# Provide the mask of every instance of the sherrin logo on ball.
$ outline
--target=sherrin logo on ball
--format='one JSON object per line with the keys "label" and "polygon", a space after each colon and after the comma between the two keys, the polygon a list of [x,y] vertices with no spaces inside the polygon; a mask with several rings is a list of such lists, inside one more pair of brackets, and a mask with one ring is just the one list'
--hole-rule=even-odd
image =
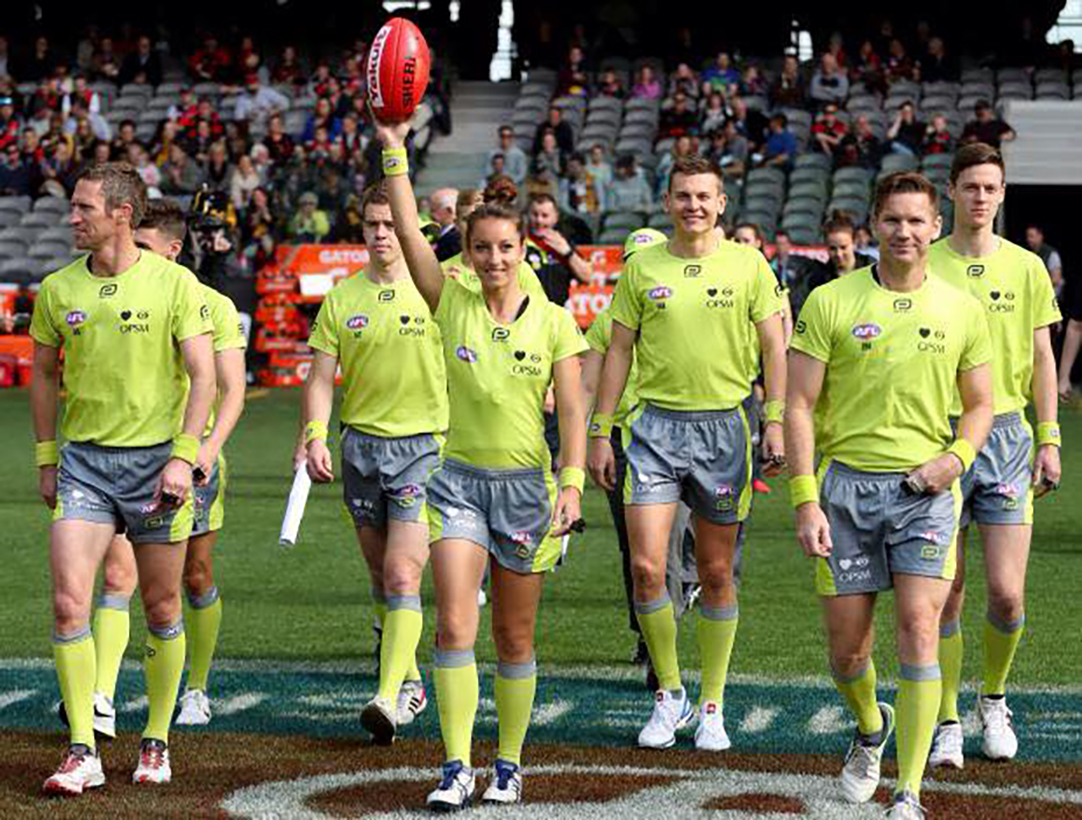
{"label": "sherrin logo on ball", "polygon": [[851,332],[854,337],[862,340],[873,339],[881,335],[882,331],[881,327],[874,323],[865,323],[854,326]]}
{"label": "sherrin logo on ball", "polygon": [[393,124],[409,120],[423,97],[428,84],[430,65],[430,56],[427,44],[419,29],[411,22],[402,18],[391,18],[377,33],[370,47],[366,67],[366,75],[369,100],[373,110],[380,121]]}

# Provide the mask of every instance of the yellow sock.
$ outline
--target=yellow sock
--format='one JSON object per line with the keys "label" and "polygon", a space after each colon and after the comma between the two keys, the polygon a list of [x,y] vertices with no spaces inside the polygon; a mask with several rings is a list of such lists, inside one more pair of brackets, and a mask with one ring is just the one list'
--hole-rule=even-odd
{"label": "yellow sock", "polygon": [[472,732],[479,699],[479,684],[473,648],[461,650],[435,651],[434,673],[441,732],[445,748],[445,761],[460,760],[466,768],[471,767]]}
{"label": "yellow sock", "polygon": [[701,680],[700,705],[711,700],[722,705],[728,668],[738,623],[738,607],[719,608],[701,606],[697,622],[697,633],[702,671]]}
{"label": "yellow sock", "polygon": [[956,722],[960,720],[958,712],[958,700],[961,683],[964,652],[964,644],[960,624],[960,617],[946,623],[941,623],[938,658],[942,676],[942,693],[938,715],[938,724],[950,721]]}
{"label": "yellow sock", "polygon": [[184,666],[186,644],[183,620],[164,628],[148,627],[144,665],[149,711],[148,721],[142,737],[146,739],[157,739],[168,744],[168,734],[178,694],[178,690]]}
{"label": "yellow sock", "polygon": [[536,660],[525,663],[515,664],[499,662],[495,682],[495,698],[498,717],[499,744],[497,758],[520,766],[522,749],[529,725],[537,687]]}
{"label": "yellow sock", "polygon": [[93,750],[95,746],[93,723],[93,698],[96,661],[95,644],[89,626],[72,635],[64,636],[53,635],[54,658],[59,686],[68,718],[70,730],[70,743],[83,744]]}
{"label": "yellow sock", "polygon": [[837,689],[844,698],[849,708],[857,719],[859,731],[866,737],[874,735],[883,729],[882,713],[878,705],[876,695],[877,675],[874,663],[870,657],[864,669],[856,675],[846,678],[834,673],[834,681]]}
{"label": "yellow sock", "polygon": [[1014,655],[1024,631],[1025,618],[1023,614],[1017,621],[1008,623],[999,620],[990,613],[986,616],[984,635],[984,676],[981,691],[981,695],[1005,695],[1006,681],[1012,664]]}
{"label": "yellow sock", "polygon": [[912,666],[902,663],[900,671],[898,693],[895,705],[898,776],[895,795],[907,790],[919,798],[922,778],[936,725],[936,721],[942,690],[941,674],[938,664],[923,666]]}
{"label": "yellow sock", "polygon": [[676,692],[682,689],[676,642],[676,626],[673,606],[668,594],[664,593],[662,597],[650,602],[634,602],[634,609],[661,689]]}
{"label": "yellow sock", "polygon": [[190,667],[186,686],[188,690],[201,690],[206,691],[209,672],[216,647],[222,618],[222,604],[217,586],[213,586],[204,595],[196,597],[189,595],[189,610],[185,624],[191,655]]}
{"label": "yellow sock", "polygon": [[94,690],[103,694],[111,700],[115,697],[115,691],[120,667],[130,636],[129,596],[107,594],[103,593],[99,600],[93,623],[93,632],[96,657],[96,676]]}
{"label": "yellow sock", "polygon": [[394,703],[397,698],[399,690],[411,667],[415,667],[416,650],[422,631],[423,620],[420,595],[387,596],[387,613],[385,617],[381,647],[379,695]]}

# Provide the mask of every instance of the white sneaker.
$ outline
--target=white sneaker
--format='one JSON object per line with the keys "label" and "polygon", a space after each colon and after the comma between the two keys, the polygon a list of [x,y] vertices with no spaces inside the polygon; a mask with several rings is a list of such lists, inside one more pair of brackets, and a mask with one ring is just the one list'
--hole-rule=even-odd
{"label": "white sneaker", "polygon": [[[93,721],[93,728],[96,733],[111,738],[116,738],[116,730],[115,726],[116,714],[112,699],[99,692],[94,692],[93,699],[94,710]],[[61,700],[58,706],[58,716],[61,722],[66,726],[70,725],[64,702]]]}
{"label": "white sneaker", "polygon": [[139,762],[132,776],[132,782],[136,784],[145,783],[165,784],[171,781],[171,769],[167,745],[162,741],[154,739],[143,739],[140,746],[140,755]]}
{"label": "white sneaker", "polygon": [[865,745],[859,731],[855,731],[853,739],[847,752],[840,778],[840,786],[843,798],[849,803],[863,803],[870,800],[879,784],[882,754],[895,727],[894,708],[884,703],[878,703],[883,719],[883,725],[880,744],[873,746]]}
{"label": "white sneaker", "polygon": [[179,700],[180,710],[178,715],[174,721],[176,725],[208,725],[211,718],[211,709],[209,699],[204,690],[194,689],[185,691]]}
{"label": "white sneaker", "polygon": [[482,798],[482,803],[510,804],[522,802],[522,775],[518,765],[502,760],[497,760],[494,767],[494,776]]}
{"label": "white sneaker", "polygon": [[394,739],[396,731],[396,719],[395,712],[389,700],[377,695],[365,707],[361,715],[362,726],[372,735],[374,742],[378,745],[391,745]]}
{"label": "white sneaker", "polygon": [[671,747],[675,742],[675,732],[684,727],[693,719],[694,713],[685,690],[681,689],[679,699],[667,690],[658,690],[655,697],[655,705],[650,719],[638,736],[638,746],[645,748],[661,749]]}
{"label": "white sneaker", "polygon": [[81,745],[67,749],[64,758],[56,772],[43,783],[43,791],[49,794],[64,796],[74,796],[82,794],[86,789],[101,787],[106,783],[100,758],[96,753]]}
{"label": "white sneaker", "polygon": [[925,820],[925,810],[919,803],[918,798],[907,790],[895,796],[894,803],[887,813],[888,820]]}
{"label": "white sneaker", "polygon": [[723,751],[731,748],[731,742],[725,730],[723,713],[718,703],[713,701],[709,701],[702,704],[699,713],[699,720],[695,735],[695,743],[696,749],[706,751]]}
{"label": "white sneaker", "polygon": [[1005,698],[992,698],[982,696],[978,698],[978,711],[982,722],[983,738],[982,750],[985,756],[992,760],[1009,760],[1015,757],[1018,747],[1018,741],[1011,722],[1012,711],[1007,707]]}
{"label": "white sneaker", "polygon": [[936,727],[931,749],[928,759],[928,766],[932,768],[945,767],[952,767],[960,770],[964,768],[963,745],[964,738],[961,724],[956,722],[940,724]]}
{"label": "white sneaker", "polygon": [[400,688],[397,700],[395,717],[397,726],[409,725],[427,706],[426,691],[422,680],[416,681],[405,681]]}
{"label": "white sneaker", "polygon": [[461,810],[472,805],[475,788],[474,770],[463,765],[461,761],[455,760],[444,764],[442,770],[442,779],[434,790],[427,796],[426,803],[429,809],[439,812],[452,812]]}

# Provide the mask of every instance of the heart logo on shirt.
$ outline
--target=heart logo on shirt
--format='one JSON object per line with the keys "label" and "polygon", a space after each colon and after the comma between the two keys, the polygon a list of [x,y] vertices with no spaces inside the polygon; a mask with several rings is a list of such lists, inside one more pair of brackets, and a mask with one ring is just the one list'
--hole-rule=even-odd
{"label": "heart logo on shirt", "polygon": [[1002,294],[998,291],[992,291],[991,290],[990,295],[993,300],[998,300]]}
{"label": "heart logo on shirt", "polygon": [[930,329],[922,327],[918,330],[922,338],[927,338],[930,334]]}
{"label": "heart logo on shirt", "polygon": [[401,314],[400,319],[401,324],[405,325],[409,324],[411,318],[407,315],[402,315]]}
{"label": "heart logo on shirt", "polygon": [[839,560],[839,564],[840,568],[844,571],[849,569],[852,565],[852,560],[845,558]]}
{"label": "heart logo on shirt", "polygon": [[526,355],[525,351],[519,350],[514,352],[515,358],[520,361],[524,359]]}
{"label": "heart logo on shirt", "polygon": [[132,315],[130,310],[123,310],[120,315],[122,320],[127,321]]}
{"label": "heart logo on shirt", "polygon": [[716,296],[718,292],[717,288],[708,288],[707,290],[707,294],[711,297],[715,297]]}

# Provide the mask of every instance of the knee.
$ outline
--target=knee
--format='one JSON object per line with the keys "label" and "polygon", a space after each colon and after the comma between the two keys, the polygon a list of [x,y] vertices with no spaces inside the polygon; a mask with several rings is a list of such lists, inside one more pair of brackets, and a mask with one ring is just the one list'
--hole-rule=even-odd
{"label": "knee", "polygon": [[110,563],[107,562],[103,572],[103,593],[131,597],[136,589],[138,581],[137,571],[134,566]]}
{"label": "knee", "polygon": [[411,561],[401,561],[385,562],[384,567],[382,583],[384,594],[389,596],[396,595],[414,594],[420,589],[421,568]]}
{"label": "knee", "polygon": [[534,654],[533,643],[533,635],[521,628],[516,629],[505,625],[499,625],[494,622],[492,628],[493,639],[499,660],[506,663],[524,663],[532,659]]}
{"label": "knee", "polygon": [[1024,612],[1024,601],[1022,592],[1013,590],[1001,590],[990,587],[988,591],[988,613],[1000,623],[1012,624],[1021,620]]}
{"label": "knee", "polygon": [[55,630],[59,635],[69,635],[80,630],[89,623],[89,601],[82,600],[79,596],[64,590],[55,590],[53,598]]}
{"label": "knee", "polygon": [[930,617],[911,617],[897,624],[898,645],[903,649],[902,655],[907,656],[917,655],[921,656],[934,655],[939,636],[939,619]]}
{"label": "knee", "polygon": [[733,586],[733,568],[731,562],[722,560],[700,562],[697,569],[700,583],[706,590],[719,591],[727,589]]}
{"label": "knee", "polygon": [[189,557],[185,564],[183,582],[185,588],[190,595],[197,597],[203,595],[214,586],[212,563],[208,557]]}
{"label": "knee", "polygon": [[656,597],[664,588],[664,572],[662,566],[657,562],[640,555],[633,555],[631,561],[631,569],[634,586],[639,593],[650,599]]}
{"label": "knee", "polygon": [[831,666],[836,677],[850,679],[859,676],[867,666],[869,658],[869,652],[863,647],[855,651],[848,651],[832,652],[831,659]]}
{"label": "knee", "polygon": [[150,628],[159,629],[171,626],[180,620],[182,609],[179,589],[169,589],[160,587],[140,590],[147,623]]}
{"label": "knee", "polygon": [[476,634],[476,616],[471,616],[464,610],[440,613],[437,628],[437,645],[442,650],[452,650],[470,648],[474,645]]}
{"label": "knee", "polygon": [[961,615],[965,597],[964,585],[958,583],[956,579],[947,598],[942,612],[940,618],[941,623],[949,622],[957,619]]}

